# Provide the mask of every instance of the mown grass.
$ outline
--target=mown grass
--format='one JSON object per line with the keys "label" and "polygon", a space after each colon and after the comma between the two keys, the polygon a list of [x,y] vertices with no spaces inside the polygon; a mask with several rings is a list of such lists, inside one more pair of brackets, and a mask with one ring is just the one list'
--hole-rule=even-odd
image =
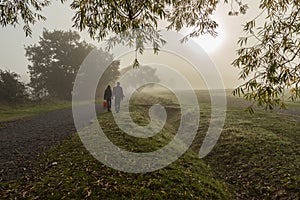
{"label": "mown grass", "polygon": [[252,116],[244,110],[245,107],[232,104],[228,107],[226,122],[219,141],[211,153],[203,161],[209,163],[220,178],[234,188],[236,197],[243,199],[299,199],[300,195],[300,167],[300,119],[299,115],[292,115],[286,113],[297,113],[300,109],[300,105],[294,104],[291,112],[282,113],[256,110]]}
{"label": "mown grass", "polygon": [[44,100],[37,102],[32,102],[20,105],[15,106],[11,106],[6,104],[0,104],[0,122],[10,121],[20,119],[22,118],[40,114],[43,113],[55,110],[71,107],[71,102],[69,101],[53,100],[47,99],[49,100]]}
{"label": "mown grass", "polygon": [[[13,181],[2,185],[2,198],[55,199],[200,199],[227,199],[231,197],[228,189],[225,184],[215,178],[212,170],[208,165],[198,158],[194,151],[190,150],[178,160],[167,167],[156,171],[142,174],[127,173],[112,169],[104,165],[91,156],[82,144],[78,136],[77,135],[53,148],[42,156],[39,160],[36,173],[32,176],[26,177],[20,180]],[[138,152],[151,150],[155,147],[159,147],[171,140],[173,136],[172,129],[164,128],[161,135],[148,140],[135,138],[127,135],[117,128],[113,120],[111,112],[100,115],[98,119],[108,137],[112,139],[114,143],[124,148],[128,148],[133,149]],[[144,115],[144,111],[142,107],[135,107],[132,115],[136,122],[141,124],[145,123]]]}
{"label": "mown grass", "polygon": [[[199,148],[208,128],[210,120],[210,104],[207,92],[198,92],[201,114],[198,133],[190,149],[179,159],[167,167],[150,173],[138,174],[126,173],[111,169],[93,158],[81,143],[77,135],[46,152],[38,161],[35,175],[7,183],[1,183],[1,193],[4,198],[71,199],[186,199],[300,199],[300,117],[296,114],[300,109],[300,104],[292,103],[291,112],[287,111],[283,113],[273,112],[268,112],[257,109],[253,115],[245,111],[248,103],[240,99],[229,96],[226,121],[220,138],[217,144],[209,155],[203,159],[198,158]],[[167,107],[168,119],[163,131],[149,140],[133,138],[117,128],[110,113],[103,114],[98,119],[108,137],[117,145],[125,149],[136,152],[156,150],[170,141],[175,133],[180,122],[180,111],[174,96],[169,93],[156,98],[144,94],[132,100],[131,116],[135,122],[142,125],[148,123],[148,109],[151,104],[160,102]]]}

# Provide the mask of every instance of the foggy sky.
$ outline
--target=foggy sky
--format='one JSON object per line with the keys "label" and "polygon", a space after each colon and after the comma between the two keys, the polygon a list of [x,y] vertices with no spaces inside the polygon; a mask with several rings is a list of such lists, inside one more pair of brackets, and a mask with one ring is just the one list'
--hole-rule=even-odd
{"label": "foggy sky", "polygon": [[[24,44],[25,46],[37,43],[40,35],[42,34],[44,28],[51,30],[72,30],[72,18],[75,12],[69,8],[70,0],[63,4],[58,1],[53,1],[51,6],[43,10],[43,15],[47,17],[47,20],[38,22],[32,27],[33,31],[32,38],[26,37],[22,29],[22,25],[15,27],[0,27],[0,69],[8,69],[11,71],[19,73],[22,81],[28,82],[29,80],[27,65],[29,64],[25,56]],[[257,5],[253,2],[252,2],[247,14],[243,16],[233,17],[228,16],[227,14],[230,8],[229,4],[225,6],[220,5],[213,18],[219,23],[219,35],[216,39],[210,36],[206,36],[195,40],[205,49],[210,58],[220,71],[226,88],[233,88],[243,82],[238,80],[238,73],[239,71],[231,66],[232,61],[236,58],[237,42],[238,37],[243,35],[241,24],[257,15]],[[81,37],[88,42],[92,43],[96,46],[100,46],[97,42],[90,39],[86,31],[84,32],[80,32]],[[123,62],[121,59],[121,67],[127,67],[130,62],[126,58]]]}

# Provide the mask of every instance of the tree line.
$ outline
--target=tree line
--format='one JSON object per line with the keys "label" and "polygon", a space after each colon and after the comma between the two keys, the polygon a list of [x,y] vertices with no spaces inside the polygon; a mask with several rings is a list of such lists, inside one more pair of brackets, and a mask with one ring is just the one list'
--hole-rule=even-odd
{"label": "tree line", "polygon": [[[61,30],[50,31],[45,28],[37,44],[25,46],[25,55],[30,62],[28,67],[30,78],[30,83],[26,84],[20,81],[20,77],[17,73],[6,70],[0,70],[0,101],[14,104],[23,103],[27,101],[50,97],[62,100],[70,100],[72,96],[73,83],[81,64],[89,53],[96,47],[82,40],[77,32],[73,31],[59,31]],[[113,60],[113,56],[99,48],[97,52],[104,56],[111,61],[111,64],[100,79],[96,96],[100,97],[106,84],[113,84],[116,79],[120,76],[119,66],[121,62]],[[96,62],[93,67],[99,67]]]}
{"label": "tree line", "polygon": [[[268,109],[272,109],[277,106],[284,107],[284,96],[287,92],[290,99],[294,101],[300,98],[300,42],[299,38],[300,0],[261,0],[258,5],[259,13],[254,17],[249,19],[245,24],[241,24],[243,34],[238,40],[239,48],[237,52],[237,56],[232,65],[240,70],[239,78],[245,82],[234,90],[233,94],[243,97]],[[135,48],[138,52],[142,53],[144,49],[144,43],[152,44],[155,53],[167,42],[159,33],[159,24],[163,21],[167,23],[165,28],[169,30],[180,31],[185,28],[192,29],[182,40],[183,42],[192,37],[197,37],[206,33],[216,36],[218,23],[212,18],[219,4],[229,4],[228,15],[235,16],[246,14],[250,9],[246,0],[224,0],[220,1],[212,0],[162,0],[156,1],[146,0],[142,1],[136,0],[117,0],[89,1],[71,0],[70,7],[74,10],[73,27],[81,31],[85,30],[90,34],[91,38],[99,41],[107,39],[109,48],[120,42]],[[0,2],[0,23],[2,27],[18,25],[22,20],[24,32],[28,36],[32,35],[31,25],[40,20],[46,20],[41,11],[52,3],[48,0],[37,0],[25,1],[21,0],[9,1],[5,0]],[[107,38],[110,33],[115,33],[113,37]],[[143,31],[136,32],[137,28]],[[61,0],[62,4],[67,0]]]}

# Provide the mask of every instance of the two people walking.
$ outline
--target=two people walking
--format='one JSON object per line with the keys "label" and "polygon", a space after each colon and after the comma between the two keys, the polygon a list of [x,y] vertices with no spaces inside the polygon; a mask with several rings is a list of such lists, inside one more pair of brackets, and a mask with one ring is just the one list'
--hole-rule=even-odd
{"label": "two people walking", "polygon": [[117,86],[114,87],[112,91],[110,85],[108,85],[104,93],[104,99],[106,100],[107,104],[108,113],[109,112],[111,112],[111,101],[114,96],[115,102],[114,101],[115,107],[115,109],[117,113],[120,111],[120,106],[121,102],[125,96],[124,95],[122,87],[120,86],[120,82],[117,82]]}

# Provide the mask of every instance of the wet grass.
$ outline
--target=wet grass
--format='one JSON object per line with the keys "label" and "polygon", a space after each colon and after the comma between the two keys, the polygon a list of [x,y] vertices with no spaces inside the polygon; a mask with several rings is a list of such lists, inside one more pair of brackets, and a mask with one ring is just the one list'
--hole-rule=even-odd
{"label": "wet grass", "polygon": [[[217,144],[209,155],[203,159],[198,158],[199,148],[209,126],[210,118],[210,104],[208,94],[204,92],[198,92],[199,97],[201,116],[197,135],[190,149],[179,159],[167,167],[156,171],[142,174],[127,173],[112,169],[97,161],[85,148],[77,135],[46,152],[38,159],[35,175],[7,183],[0,183],[3,198],[57,199],[177,199],[299,199],[300,177],[300,118],[298,114],[300,105],[292,102],[290,110],[281,113],[277,112],[268,112],[256,109],[253,116],[244,110],[248,104],[240,99],[229,97],[226,121],[220,138]],[[180,122],[180,110],[172,94],[162,94],[159,99],[143,94],[132,99],[131,116],[136,124],[144,125],[149,122],[148,109],[151,104],[159,102],[167,106],[168,120],[163,130],[158,134],[150,139],[141,139],[130,136],[121,131],[115,124],[111,113],[102,114],[98,119],[106,135],[113,143],[126,150],[137,152],[147,152],[155,150],[165,145],[172,140]]]}
{"label": "wet grass", "polygon": [[71,102],[67,101],[53,100],[44,100],[42,101],[33,103],[28,103],[20,105],[13,106],[2,104],[0,104],[0,122],[11,121],[20,119],[26,117],[28,117],[55,110],[71,107]]}
{"label": "wet grass", "polygon": [[[208,162],[221,179],[234,188],[236,197],[243,199],[298,199],[300,196],[299,187],[300,189],[300,173],[299,169],[300,165],[300,119],[299,115],[293,115],[285,113],[269,112],[258,110],[252,115],[244,111],[242,107],[228,106],[226,122],[219,141],[213,150],[204,160],[207,164]],[[300,111],[300,105],[292,108]]]}
{"label": "wet grass", "polygon": [[[231,197],[228,189],[225,184],[215,178],[212,169],[202,160],[198,159],[197,155],[193,151],[189,150],[184,156],[165,168],[152,172],[139,174],[122,172],[108,167],[95,159],[85,148],[77,135],[50,150],[40,157],[35,174],[25,178],[7,183],[1,185],[2,198],[55,199],[162,199],[191,199],[195,198],[210,199],[227,199]],[[106,113],[101,115],[98,119],[103,128],[104,133],[116,144],[122,148],[128,148],[137,152],[154,150],[152,148],[157,148],[171,140],[173,136],[173,131],[165,127],[160,135],[147,140],[134,138],[122,132],[114,123],[111,113]],[[143,125],[145,122],[142,109],[134,108],[132,115],[136,122]]]}

